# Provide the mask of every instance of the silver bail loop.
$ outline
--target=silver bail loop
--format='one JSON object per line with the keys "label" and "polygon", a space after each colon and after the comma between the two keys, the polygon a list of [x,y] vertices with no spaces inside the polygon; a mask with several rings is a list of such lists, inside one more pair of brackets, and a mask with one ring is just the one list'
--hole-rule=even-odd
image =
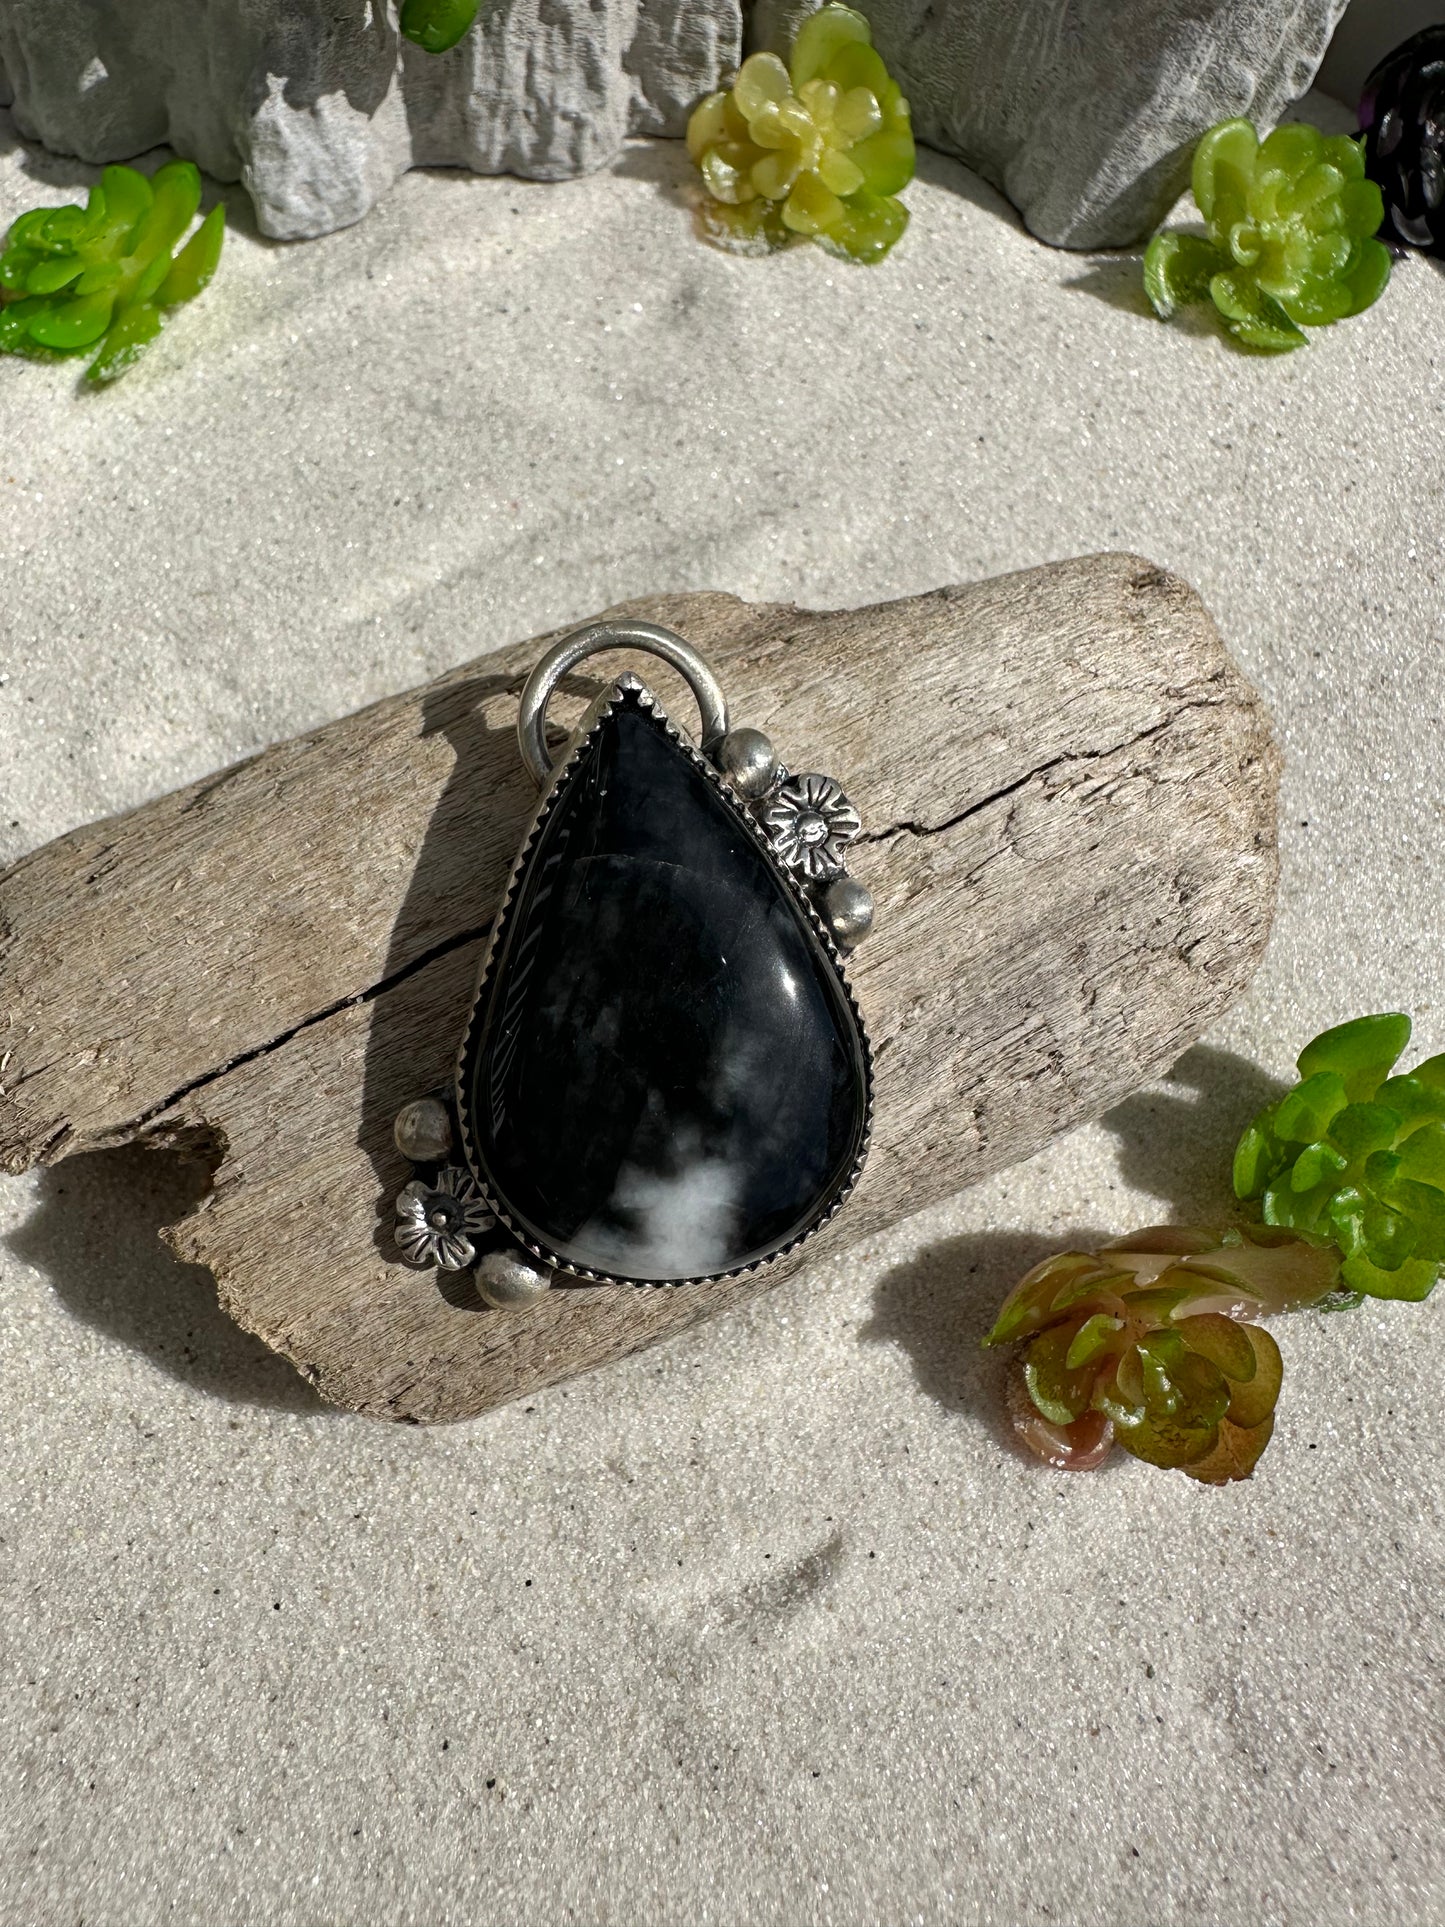
{"label": "silver bail loop", "polygon": [[657,656],[674,666],[687,682],[697,702],[702,720],[701,748],[711,759],[728,731],[728,709],[722,689],[707,662],[693,646],[667,628],[643,621],[592,624],[562,639],[541,657],[529,676],[521,694],[517,724],[520,752],[525,765],[539,787],[546,785],[555,764],[546,744],[545,726],[547,705],[561,679],[586,658],[610,649],[627,648]]}

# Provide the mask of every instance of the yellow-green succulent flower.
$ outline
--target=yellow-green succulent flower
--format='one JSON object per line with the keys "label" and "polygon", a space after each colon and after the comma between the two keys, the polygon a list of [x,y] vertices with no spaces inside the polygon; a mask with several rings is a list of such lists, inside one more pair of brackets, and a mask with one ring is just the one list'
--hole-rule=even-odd
{"label": "yellow-green succulent flower", "polygon": [[764,252],[801,238],[812,238],[831,251],[856,261],[874,262],[887,253],[906,228],[908,212],[894,196],[914,175],[914,148],[907,102],[873,46],[867,20],[849,7],[829,4],[803,22],[787,65],[774,53],[756,53],[743,63],[730,89],[707,96],[691,115],[687,144],[708,191],[701,218],[709,237],[740,252]]}
{"label": "yellow-green succulent flower", "polygon": [[1327,137],[1310,124],[1290,123],[1278,127],[1261,143],[1249,121],[1236,118],[1213,127],[1200,141],[1193,162],[1193,193],[1208,230],[1208,239],[1175,231],[1156,234],[1145,255],[1144,280],[1153,307],[1165,319],[1182,305],[1211,299],[1232,335],[1250,347],[1277,352],[1299,347],[1308,339],[1303,331],[1360,313],[1378,298],[1389,278],[1391,262],[1387,247],[1375,237],[1384,215],[1379,186],[1366,178],[1362,142],[1345,135]]}

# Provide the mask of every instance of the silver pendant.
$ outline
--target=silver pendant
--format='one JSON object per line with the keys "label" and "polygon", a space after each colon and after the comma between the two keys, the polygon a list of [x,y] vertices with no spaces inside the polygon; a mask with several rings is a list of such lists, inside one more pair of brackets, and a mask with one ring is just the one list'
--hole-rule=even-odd
{"label": "silver pendant", "polygon": [[[861,820],[831,777],[788,772],[761,731],[729,727],[726,700],[707,662],[678,635],[641,622],[593,626],[561,641],[538,662],[523,691],[517,724],[522,758],[543,793],[516,859],[482,964],[451,1093],[407,1105],[396,1121],[397,1146],[419,1169],[397,1200],[396,1242],[408,1262],[475,1270],[478,1293],[493,1307],[533,1302],[555,1284],[683,1285],[751,1273],[804,1243],[843,1206],[863,1167],[872,1123],[872,1055],[843,961],[872,925],[872,899],[845,867]],[[555,766],[545,739],[547,705],[561,678],[592,654],[625,646],[666,659],[686,678],[702,714],[701,748],[684,736],[640,677],[628,670],[602,690]]]}

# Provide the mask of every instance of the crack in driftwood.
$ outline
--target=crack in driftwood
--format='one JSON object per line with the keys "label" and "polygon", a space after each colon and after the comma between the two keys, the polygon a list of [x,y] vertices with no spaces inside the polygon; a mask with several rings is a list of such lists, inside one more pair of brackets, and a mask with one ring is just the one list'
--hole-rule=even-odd
{"label": "crack in driftwood", "polygon": [[[492,930],[492,917],[484,923],[455,934],[362,989],[334,1001],[265,1040],[203,1072],[106,1134],[118,1143],[143,1133],[149,1123],[230,1073],[288,1045],[295,1037],[345,1010],[374,1002],[403,982],[456,951],[481,940]],[[1176,705],[1162,720],[1100,749],[1064,753],[1036,766],[1016,781],[994,791],[941,822],[930,826],[905,818],[876,831],[862,833],[854,843],[882,845],[901,834],[925,840],[945,835],[997,804],[1008,801],[1062,767],[1083,762],[1099,762],[1123,755],[1169,728],[1188,710],[1213,706],[1201,699]],[[206,796],[233,778],[242,764],[204,788]],[[993,852],[962,880],[967,884],[1002,850]],[[192,798],[184,808],[190,810],[200,798]],[[46,1066],[25,1074],[26,1079],[39,1073]],[[465,1015],[458,1016],[458,1034]]]}
{"label": "crack in driftwood", "polygon": [[937,824],[926,824],[913,819],[901,819],[880,830],[862,832],[855,840],[855,845],[883,844],[903,833],[918,838],[930,838],[947,832],[976,816],[994,804],[1012,798],[1041,778],[1046,778],[1058,769],[1076,763],[1107,760],[1151,740],[1170,728],[1184,715],[1194,710],[1218,707],[1218,699],[1198,698],[1177,704],[1163,719],[1122,739],[1118,743],[1098,749],[1063,752],[1032,769],[1020,778],[999,788]]}
{"label": "crack in driftwood", "polygon": [[[428,950],[370,986],[331,1003],[265,1041],[229,1059],[189,1081],[133,1119],[114,1127],[112,1134],[119,1143],[144,1131],[147,1125],[194,1094],[239,1069],[285,1047],[298,1036],[346,1010],[371,1003],[436,962],[485,937],[491,929],[492,918],[486,923],[459,933]],[[465,1015],[458,1017],[458,1035]]]}

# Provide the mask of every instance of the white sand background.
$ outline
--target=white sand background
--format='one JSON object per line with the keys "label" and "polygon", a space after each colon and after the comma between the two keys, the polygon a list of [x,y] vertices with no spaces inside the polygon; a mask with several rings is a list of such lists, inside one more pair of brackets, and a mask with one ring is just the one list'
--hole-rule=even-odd
{"label": "white sand background", "polygon": [[[1215,1492],[1128,1462],[1075,1479],[1029,1467],[1007,1445],[979,1332],[1020,1267],[1075,1235],[1219,1209],[1233,1134],[1313,1030],[1367,1008],[1413,1011],[1420,1053],[1445,1048],[1442,538],[1445,534],[1445,276],[1411,261],[1375,312],[1279,362],[1238,355],[1206,324],[1161,326],[1140,309],[1137,263],[1048,252],[964,169],[925,156],[906,242],[882,269],[851,272],[811,250],[756,264],[709,253],[689,232],[679,148],[636,145],[612,172],[562,187],[413,174],[361,228],[291,249],[233,234],[220,278],[113,393],[78,396],[75,370],[0,363],[0,855],[9,857],[489,648],[652,589],[711,587],[822,606],[884,598],[1103,547],[1134,548],[1194,581],[1275,713],[1286,751],[1283,902],[1267,960],[1247,998],[1159,1089],[867,1249],[651,1353],[452,1430],[397,1430],[334,1413],[219,1315],[208,1281],[165,1256],[153,1228],[185,1201],[171,1167],[134,1153],[88,1158],[0,1187],[0,1920],[7,1927],[165,1923],[957,1923],[1248,1927],[1445,1921],[1442,1438],[1445,1302],[1291,1321],[1278,1436],[1252,1485]],[[0,220],[88,176],[24,150],[0,121]]]}

